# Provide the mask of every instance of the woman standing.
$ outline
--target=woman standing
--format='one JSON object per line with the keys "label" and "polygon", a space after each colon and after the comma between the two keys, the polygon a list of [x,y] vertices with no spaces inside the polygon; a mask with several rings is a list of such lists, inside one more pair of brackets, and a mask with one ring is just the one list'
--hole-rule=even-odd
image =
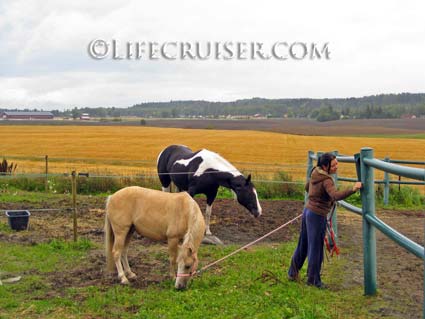
{"label": "woman standing", "polygon": [[330,175],[337,173],[338,163],[335,155],[328,153],[324,153],[318,160],[318,164],[312,171],[310,181],[306,185],[306,190],[309,196],[308,201],[303,211],[301,230],[297,247],[294,253],[288,273],[289,280],[299,280],[299,271],[302,267],[306,258],[308,258],[307,279],[307,284],[315,286],[319,288],[326,288],[322,282],[320,277],[321,267],[323,260],[323,249],[326,230],[327,216],[336,201],[344,199],[353,194],[362,187],[361,182],[356,182],[352,188],[344,191],[338,191],[335,186],[333,179]]}

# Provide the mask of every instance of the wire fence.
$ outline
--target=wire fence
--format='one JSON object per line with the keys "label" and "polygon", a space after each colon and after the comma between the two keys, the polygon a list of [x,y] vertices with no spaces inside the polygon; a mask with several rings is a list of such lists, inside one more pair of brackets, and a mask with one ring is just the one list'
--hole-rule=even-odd
{"label": "wire fence", "polygon": [[[52,158],[45,156],[43,157],[31,157],[30,160],[39,161],[44,161],[44,165],[37,165],[38,172],[26,172],[22,170],[8,174],[0,174],[0,192],[6,193],[8,188],[21,189],[31,191],[43,191],[48,194],[67,194],[71,197],[66,203],[62,203],[61,207],[49,208],[28,207],[28,203],[25,203],[27,209],[33,212],[45,213],[54,212],[65,212],[72,215],[74,226],[74,240],[77,240],[77,214],[78,208],[77,195],[84,195],[112,193],[126,186],[135,185],[155,189],[161,189],[159,175],[194,175],[196,171],[187,172],[165,173],[157,174],[156,169],[156,162],[145,160],[134,161],[130,160],[119,160],[111,159],[107,160],[84,158]],[[248,172],[253,174],[252,180],[256,187],[260,199],[280,198],[303,199],[304,195],[305,178],[307,171],[311,170],[312,162],[303,164],[274,164],[264,165],[260,163],[236,162],[234,164],[245,169],[227,171],[231,173],[244,173]],[[134,168],[130,174],[123,174],[124,169],[112,172],[108,168],[109,163],[121,168],[140,163],[141,167]],[[344,168],[351,168],[355,175],[355,168],[350,157],[339,157],[344,164]],[[336,177],[339,183],[351,183],[357,179],[340,175]],[[376,180],[378,184],[384,182],[388,185],[397,182],[386,177],[382,180]],[[232,196],[227,189],[220,188],[219,196]],[[8,159],[24,161],[29,157],[8,156]],[[67,166],[58,166],[53,169],[51,163],[67,163]],[[223,173],[217,171],[205,171],[204,174],[212,174]],[[408,164],[421,165],[425,163],[412,161]],[[9,209],[0,209],[4,212]]]}
{"label": "wire fence", "polygon": [[[156,168],[156,161],[146,160],[102,159],[94,158],[58,158],[47,156],[7,156],[2,156],[10,160],[26,163],[27,160],[37,162],[37,166],[28,170],[39,170],[26,172],[23,168],[11,174],[0,174],[0,192],[15,182],[16,186],[23,187],[27,190],[42,191],[53,193],[71,193],[71,179],[73,171],[77,171],[78,187],[77,192],[84,194],[103,192],[112,192],[120,188],[131,185],[137,185],[150,188],[160,189],[159,175],[193,175],[197,172],[157,173]],[[233,162],[240,170],[232,170],[228,173],[252,173],[252,179],[262,199],[273,198],[283,198],[303,194],[303,187],[305,183],[305,175],[308,168],[307,163],[297,164],[258,163],[248,162]],[[357,180],[354,166],[350,156],[339,155],[340,164],[338,183],[351,183]],[[382,179],[377,179],[376,184],[384,184],[387,189],[390,184],[408,184],[418,187],[424,185],[415,181],[390,180],[388,176],[382,176]],[[386,161],[396,163],[407,163],[413,165],[425,165],[425,162],[393,160],[386,158]],[[216,174],[222,172],[214,171],[206,171],[202,174]],[[63,163],[67,166],[55,166],[54,163]],[[117,169],[112,171],[108,165],[114,165]],[[136,168],[132,165],[141,165]],[[126,171],[130,165],[130,171]],[[313,154],[313,158],[317,155]]]}
{"label": "wire fence", "polygon": [[[47,180],[55,177],[70,176],[71,171],[85,172],[89,176],[93,178],[118,179],[158,179],[158,175],[165,175],[165,173],[157,173],[156,161],[148,160],[99,159],[78,157],[74,158],[65,158],[45,156],[16,156],[2,155],[10,161],[18,161],[18,166],[13,175],[4,175],[8,178],[46,178],[46,190],[48,189]],[[257,163],[253,162],[233,162],[233,164],[238,166],[238,170],[229,171],[229,173],[242,173],[243,175],[252,174],[254,182],[264,183],[281,184],[285,183],[292,184],[300,184],[305,172],[306,164]],[[196,172],[179,172],[167,175],[176,175],[195,174]],[[214,171],[203,172],[206,174],[214,174],[219,173]],[[282,174],[286,175],[282,179]]]}

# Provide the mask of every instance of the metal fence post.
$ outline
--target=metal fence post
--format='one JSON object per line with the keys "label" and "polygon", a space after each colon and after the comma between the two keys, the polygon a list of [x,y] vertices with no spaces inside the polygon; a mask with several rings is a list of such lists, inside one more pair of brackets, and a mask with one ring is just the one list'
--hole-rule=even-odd
{"label": "metal fence post", "polygon": [[317,157],[316,166],[318,162],[320,157],[325,153],[320,151],[316,153],[316,159]]}
{"label": "metal fence post", "polygon": [[[332,215],[332,219],[331,219],[333,231],[334,231],[335,239],[336,243],[338,243],[338,235],[337,216],[337,205],[335,205],[333,214]],[[334,179],[336,189],[338,186],[338,174],[336,173],[334,174],[332,174],[333,179]],[[332,153],[336,156],[338,156],[338,151],[333,151]],[[330,236],[329,238],[329,242],[333,242],[330,240]]]}
{"label": "metal fence post", "polygon": [[325,153],[320,151],[316,153],[316,166],[318,163],[319,159],[321,155],[324,155],[322,154]]}
{"label": "metal fence post", "polygon": [[[307,167],[306,176],[306,183],[308,183],[310,179],[310,175],[313,168],[313,158],[314,152],[312,151],[308,151]],[[305,192],[304,205],[306,205],[308,200],[308,192]]]}
{"label": "metal fence post", "polygon": [[[383,195],[384,205],[387,206],[389,202],[389,190],[390,186],[389,179],[389,173],[386,171],[384,171],[384,188]],[[387,162],[389,162],[389,157],[385,157],[384,161]]]}
{"label": "metal fence post", "polygon": [[375,203],[374,180],[374,168],[367,166],[364,162],[364,158],[372,159],[374,155],[373,148],[361,148],[361,179],[363,186],[361,193],[363,217],[363,242],[364,264],[364,275],[365,295],[372,295],[376,294],[377,285],[376,282],[376,241],[375,228],[366,220],[365,215],[368,214],[374,216],[375,214]]}
{"label": "metal fence post", "polygon": [[73,228],[74,242],[78,241],[77,240],[77,207],[76,203],[77,183],[77,176],[76,171],[72,171],[72,191],[73,211]]}

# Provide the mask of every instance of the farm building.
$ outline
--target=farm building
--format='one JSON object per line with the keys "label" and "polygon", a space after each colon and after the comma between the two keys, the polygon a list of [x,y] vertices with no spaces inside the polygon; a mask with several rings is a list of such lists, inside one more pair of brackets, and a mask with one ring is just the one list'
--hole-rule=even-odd
{"label": "farm building", "polygon": [[50,112],[46,112],[40,111],[41,112],[34,111],[36,112],[22,111],[6,111],[1,114],[1,118],[7,120],[40,120],[53,119],[54,115]]}
{"label": "farm building", "polygon": [[90,115],[87,113],[82,113],[80,117],[80,120],[90,120]]}

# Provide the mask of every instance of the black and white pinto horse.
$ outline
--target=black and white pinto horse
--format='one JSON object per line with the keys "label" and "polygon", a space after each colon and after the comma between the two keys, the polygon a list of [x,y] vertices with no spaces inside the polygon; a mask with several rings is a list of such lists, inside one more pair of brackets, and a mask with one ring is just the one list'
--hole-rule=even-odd
{"label": "black and white pinto horse", "polygon": [[209,227],[212,205],[216,197],[220,185],[233,190],[237,197],[239,203],[249,210],[252,215],[256,217],[260,216],[262,212],[257,193],[255,188],[251,181],[251,174],[246,178],[231,164],[217,153],[204,149],[194,152],[188,147],[181,145],[171,145],[166,148],[159,154],[157,162],[157,168],[163,191],[170,191],[170,187],[171,181],[175,184],[179,191],[187,191],[193,197],[197,194],[205,194],[207,198],[207,204],[205,217],[206,227],[206,235],[212,235]]}

